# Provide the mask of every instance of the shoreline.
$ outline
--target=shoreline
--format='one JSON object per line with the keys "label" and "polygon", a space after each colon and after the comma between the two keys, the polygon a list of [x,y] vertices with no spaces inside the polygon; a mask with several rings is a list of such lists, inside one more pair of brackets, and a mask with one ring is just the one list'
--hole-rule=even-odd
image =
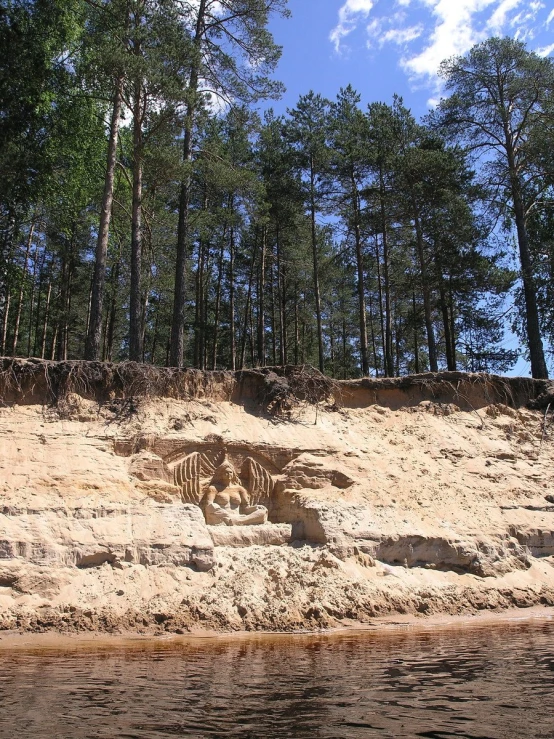
{"label": "shoreline", "polygon": [[195,630],[184,634],[144,634],[129,632],[113,634],[102,632],[79,632],[75,633],[0,631],[0,652],[34,653],[39,652],[64,652],[71,651],[85,653],[89,651],[126,650],[178,649],[186,646],[193,647],[204,646],[208,648],[226,643],[247,642],[268,642],[285,639],[298,641],[322,639],[326,640],[367,636],[386,638],[399,634],[411,634],[456,631],[482,627],[491,628],[533,622],[548,622],[554,620],[554,607],[534,606],[529,608],[512,608],[497,612],[481,611],[473,614],[457,615],[437,615],[420,618],[410,615],[392,615],[374,619],[370,623],[346,622],[341,626],[326,630],[287,632],[244,631],[224,632]]}

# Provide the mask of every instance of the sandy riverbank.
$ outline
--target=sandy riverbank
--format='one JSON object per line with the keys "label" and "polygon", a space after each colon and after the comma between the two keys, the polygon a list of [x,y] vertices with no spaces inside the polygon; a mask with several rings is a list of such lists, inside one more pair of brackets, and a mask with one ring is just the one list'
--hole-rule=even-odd
{"label": "sandy riverbank", "polygon": [[243,641],[265,643],[291,639],[299,643],[318,639],[331,640],[355,636],[367,636],[371,638],[395,638],[395,634],[403,632],[432,634],[438,632],[466,630],[476,628],[494,629],[521,623],[543,623],[554,621],[554,607],[533,607],[528,609],[508,609],[494,613],[477,613],[471,616],[455,616],[437,615],[432,617],[392,616],[376,619],[372,623],[364,624],[353,622],[332,629],[292,633],[258,632],[235,632],[231,634],[197,630],[185,635],[167,634],[155,636],[130,632],[117,634],[95,633],[65,633],[53,632],[37,633],[6,631],[0,633],[0,652],[88,652],[126,650],[147,651],[165,649],[173,650],[189,646],[210,648],[210,646]]}
{"label": "sandy riverbank", "polygon": [[[104,378],[105,368],[22,362],[9,372],[20,379],[3,390],[0,423],[0,632],[61,632],[75,638],[101,633],[183,636],[200,633],[297,632],[340,629],[351,623],[382,627],[384,619],[475,618],[473,614],[554,607],[554,438],[540,403],[551,391],[550,385],[530,380],[448,373],[395,380],[371,380],[319,385],[313,375],[308,384],[302,369],[249,374],[182,372],[153,393],[115,382],[116,372]],[[268,520],[261,525],[207,526],[205,496],[215,484],[224,497],[243,489]],[[222,466],[229,480],[220,482]]]}

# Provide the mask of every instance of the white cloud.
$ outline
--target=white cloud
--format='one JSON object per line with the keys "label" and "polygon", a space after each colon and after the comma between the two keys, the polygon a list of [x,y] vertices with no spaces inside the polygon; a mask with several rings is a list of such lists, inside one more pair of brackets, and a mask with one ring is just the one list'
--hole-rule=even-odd
{"label": "white cloud", "polygon": [[[451,56],[464,54],[474,45],[492,35],[510,35],[527,42],[534,38],[554,20],[554,0],[347,0],[342,2],[337,25],[331,33],[330,38],[338,52],[345,37],[353,33],[366,19],[365,29],[368,41],[367,46],[375,51],[387,45],[402,47],[399,64],[413,81],[417,80],[428,81],[437,92],[437,73],[440,63]],[[545,45],[537,51],[546,56],[554,51],[554,45]]]}
{"label": "white cloud", "polygon": [[496,34],[502,33],[503,29],[505,28],[509,13],[520,5],[521,5],[522,0],[503,0],[494,11],[487,24],[487,26],[491,33]]}
{"label": "white cloud", "polygon": [[548,56],[554,52],[554,44],[550,44],[550,45],[536,49],[536,52],[539,56],[544,57]]}
{"label": "white cloud", "polygon": [[415,40],[421,36],[424,30],[423,26],[421,24],[404,28],[392,28],[385,32],[380,38],[379,42],[381,46],[387,43],[393,43],[397,45],[403,45]]}
{"label": "white cloud", "polygon": [[342,39],[351,33],[356,27],[359,20],[367,18],[374,5],[373,0],[346,0],[339,11],[338,25],[330,32],[330,39],[334,46],[336,51],[339,52]]}
{"label": "white cloud", "polygon": [[463,54],[486,35],[475,27],[474,22],[475,14],[484,11],[493,4],[499,5],[496,0],[436,0],[425,0],[425,4],[431,7],[434,23],[434,27],[430,35],[428,44],[418,53],[403,60],[402,65],[410,74],[418,76],[431,76],[436,74],[441,61],[454,55]]}
{"label": "white cloud", "polygon": [[544,8],[544,4],[539,0],[535,0],[528,3],[527,8],[525,8],[510,20],[510,27],[515,30],[514,37],[526,42],[531,39],[536,35],[537,28],[536,23],[537,14]]}

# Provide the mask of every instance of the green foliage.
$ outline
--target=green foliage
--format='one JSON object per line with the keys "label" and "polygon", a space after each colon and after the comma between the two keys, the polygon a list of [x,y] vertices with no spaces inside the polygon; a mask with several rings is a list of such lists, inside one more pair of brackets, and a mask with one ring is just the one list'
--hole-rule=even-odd
{"label": "green foliage", "polygon": [[528,231],[528,222],[531,211],[542,205],[545,191],[545,148],[540,143],[542,132],[552,126],[551,102],[554,89],[554,64],[550,58],[542,58],[526,49],[524,43],[508,38],[492,38],[476,46],[464,57],[453,58],[444,62],[441,71],[451,95],[442,101],[435,115],[431,117],[432,123],[482,157],[481,175],[490,193],[491,204],[504,219],[505,230],[516,232],[521,269],[523,321],[519,322],[522,337],[528,346],[533,376],[543,378],[548,376],[542,339],[540,307],[537,294],[537,268],[534,262]]}
{"label": "green foliage", "polygon": [[[286,0],[104,0],[25,0],[1,2],[0,42],[12,52],[0,58],[0,163],[6,175],[0,183],[1,228],[0,343],[3,352],[64,359],[82,357],[90,319],[93,276],[114,94],[120,84],[124,98],[114,174],[112,215],[106,252],[100,355],[105,360],[125,360],[130,350],[131,282],[138,291],[138,323],[143,360],[162,365],[172,361],[177,232],[186,206],[183,324],[185,364],[210,369],[269,364],[319,364],[329,376],[393,375],[439,368],[508,371],[518,356],[504,349],[504,318],[516,280],[498,223],[515,223],[508,171],[493,148],[476,176],[474,152],[487,149],[483,127],[500,125],[496,110],[487,114],[469,141],[460,116],[468,114],[470,92],[485,105],[477,90],[467,88],[460,59],[444,66],[454,94],[428,122],[417,122],[399,97],[362,109],[358,93],[348,86],[332,102],[310,91],[283,117],[267,111],[261,119],[252,104],[282,90],[272,75],[280,53],[267,29],[271,14],[286,14]],[[553,187],[549,118],[553,96],[544,95],[539,112],[515,119],[521,129],[521,187],[542,328],[551,341],[554,337],[552,224],[547,204]],[[514,42],[507,51],[527,68],[508,85],[513,103],[532,100],[521,79],[539,84],[551,68]],[[509,45],[496,40],[471,52],[471,63],[485,66]],[[140,211],[140,251],[130,221]],[[139,275],[130,267],[139,255]],[[526,304],[522,292],[515,306]]]}

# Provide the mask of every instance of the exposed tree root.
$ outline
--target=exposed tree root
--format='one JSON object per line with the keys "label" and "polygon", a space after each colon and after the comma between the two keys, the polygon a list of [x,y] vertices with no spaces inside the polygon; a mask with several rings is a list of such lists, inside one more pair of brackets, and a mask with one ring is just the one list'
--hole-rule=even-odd
{"label": "exposed tree root", "polygon": [[0,362],[0,404],[46,404],[63,415],[70,405],[72,393],[101,403],[117,403],[129,414],[140,399],[160,397],[187,400],[206,398],[217,401],[249,402],[258,411],[275,419],[292,420],[306,407],[315,407],[316,411],[322,404],[337,409],[349,403],[348,398],[361,393],[360,405],[386,402],[396,395],[396,406],[415,404],[426,399],[439,403],[452,403],[475,413],[484,424],[479,408],[492,404],[502,404],[514,408],[525,406],[536,409],[544,409],[554,404],[554,382],[550,381],[457,372],[428,373],[398,378],[364,378],[360,380],[342,381],[332,380],[310,365],[260,368],[234,372],[165,368],[131,362],[115,363],[88,362],[80,360],[56,362],[34,359],[2,358]]}

